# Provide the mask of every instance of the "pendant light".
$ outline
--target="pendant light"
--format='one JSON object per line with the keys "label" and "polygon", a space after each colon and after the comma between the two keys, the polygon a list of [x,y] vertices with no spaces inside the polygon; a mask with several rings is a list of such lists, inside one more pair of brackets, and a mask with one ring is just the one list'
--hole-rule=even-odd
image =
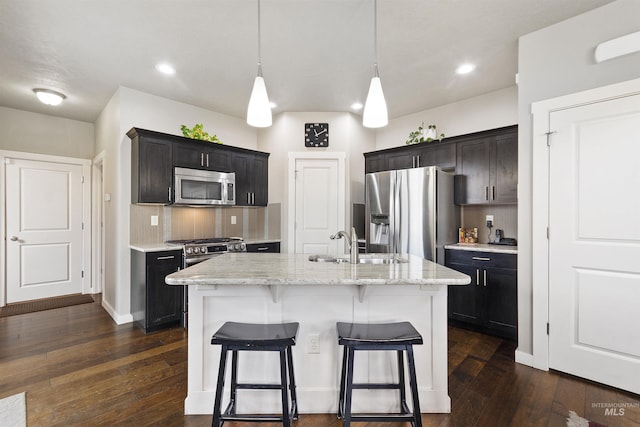
{"label": "pendant light", "polygon": [[363,127],[376,128],[387,126],[388,122],[388,115],[387,108],[378,71],[377,58],[377,0],[374,0],[374,53],[375,57],[374,68],[374,76],[371,81],[363,112]]}
{"label": "pendant light", "polygon": [[261,58],[261,36],[260,13],[260,0],[258,0],[258,74],[255,79],[247,111],[247,122],[250,126],[257,127],[268,127],[272,125],[272,115],[271,108],[264,80],[262,75]]}

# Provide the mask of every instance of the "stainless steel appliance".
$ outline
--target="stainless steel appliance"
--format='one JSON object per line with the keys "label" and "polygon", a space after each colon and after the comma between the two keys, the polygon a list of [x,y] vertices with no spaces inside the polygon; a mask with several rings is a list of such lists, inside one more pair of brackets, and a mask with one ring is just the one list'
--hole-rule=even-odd
{"label": "stainless steel appliance", "polygon": [[193,205],[235,205],[236,201],[235,192],[235,173],[230,173],[182,168],[176,167],[174,170],[174,183],[175,191],[174,204]]}
{"label": "stainless steel appliance", "polygon": [[457,242],[457,230],[459,226],[459,209],[454,203],[454,176],[435,167],[430,167],[396,170],[365,174],[365,231],[367,253],[387,253],[410,254],[444,264],[444,245]]}
{"label": "stainless steel appliance", "polygon": [[[228,252],[246,252],[246,245],[242,238],[238,237],[230,237],[226,238],[212,238],[179,240],[170,240],[166,242],[167,244],[180,245],[183,247],[183,253],[182,268],[188,267]],[[186,328],[188,321],[188,286],[183,287],[184,296],[183,301],[182,326]]]}

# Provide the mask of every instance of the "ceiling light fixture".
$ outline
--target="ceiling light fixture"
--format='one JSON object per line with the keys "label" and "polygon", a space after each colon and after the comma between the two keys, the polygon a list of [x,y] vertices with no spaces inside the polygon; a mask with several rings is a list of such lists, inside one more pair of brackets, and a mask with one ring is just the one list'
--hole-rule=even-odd
{"label": "ceiling light fixture", "polygon": [[460,75],[467,74],[471,72],[475,69],[475,65],[467,63],[462,65],[457,68],[456,73]]}
{"label": "ceiling light fixture", "polygon": [[55,106],[60,104],[66,97],[64,94],[48,89],[37,88],[32,90],[41,102],[47,105]]}
{"label": "ceiling light fixture", "polygon": [[258,0],[258,74],[255,79],[247,111],[247,122],[250,126],[259,127],[268,127],[272,125],[272,113],[265,83],[262,75],[261,58],[261,33],[260,10],[260,0]]}
{"label": "ceiling light fixture", "polygon": [[374,0],[374,53],[375,57],[374,68],[374,76],[371,81],[363,112],[363,126],[371,128],[385,127],[388,123],[388,115],[386,103],[384,96],[378,71],[377,56],[377,0]]}
{"label": "ceiling light fixture", "polygon": [[363,104],[359,102],[353,102],[355,103],[351,104],[350,108],[354,110],[359,110],[363,108]]}
{"label": "ceiling light fixture", "polygon": [[156,70],[164,74],[169,75],[174,75],[176,72],[175,68],[170,65],[166,63],[160,63],[155,66]]}

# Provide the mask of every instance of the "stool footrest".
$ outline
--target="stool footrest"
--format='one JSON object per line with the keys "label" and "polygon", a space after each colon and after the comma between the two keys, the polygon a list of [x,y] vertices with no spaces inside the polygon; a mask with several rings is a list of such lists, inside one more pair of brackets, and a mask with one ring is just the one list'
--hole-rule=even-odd
{"label": "stool footrest", "polygon": [[237,389],[258,389],[267,390],[282,389],[283,387],[282,385],[278,384],[259,384],[239,383],[235,385]]}
{"label": "stool footrest", "polygon": [[414,418],[413,414],[360,414],[354,415],[352,414],[350,418],[350,422],[383,422],[402,421],[406,421],[413,422]]}
{"label": "stool footrest", "polygon": [[400,389],[400,384],[396,383],[359,383],[357,384],[352,384],[352,388],[355,389]]}

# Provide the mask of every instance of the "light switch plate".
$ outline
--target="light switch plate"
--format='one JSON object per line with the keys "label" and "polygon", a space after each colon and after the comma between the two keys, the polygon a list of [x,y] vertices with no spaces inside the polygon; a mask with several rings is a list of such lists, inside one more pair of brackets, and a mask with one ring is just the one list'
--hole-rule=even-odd
{"label": "light switch plate", "polygon": [[158,226],[158,216],[156,215],[151,215],[151,226]]}
{"label": "light switch plate", "polygon": [[233,225],[237,224],[237,219],[235,215],[233,215],[229,218],[231,218],[231,225]]}

